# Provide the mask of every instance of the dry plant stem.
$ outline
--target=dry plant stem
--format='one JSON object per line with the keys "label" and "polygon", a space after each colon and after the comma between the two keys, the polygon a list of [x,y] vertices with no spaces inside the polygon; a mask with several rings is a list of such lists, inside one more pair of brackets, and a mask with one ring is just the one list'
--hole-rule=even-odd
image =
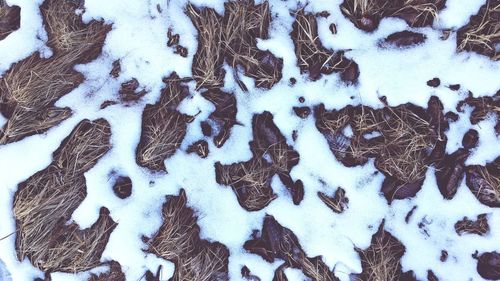
{"label": "dry plant stem", "polygon": [[54,152],[53,161],[48,167],[32,176],[20,185],[14,197],[14,213],[16,220],[16,249],[19,260],[29,259],[33,265],[44,271],[53,271],[76,272],[87,270],[97,266],[100,262],[100,256],[112,231],[116,225],[109,216],[109,212],[103,208],[99,219],[90,229],[80,230],[76,224],[66,225],[75,209],[80,205],[86,195],[86,187],[84,175],[110,148],[110,126],[105,120],[100,119],[92,122],[85,120],[79,123],[68,138],[64,140],[60,148]]}
{"label": "dry plant stem", "polygon": [[0,132],[0,144],[4,144],[17,141],[30,135],[42,133],[56,125],[70,116],[71,112],[69,108],[57,108],[53,105],[58,99],[72,91],[83,81],[83,76],[74,70],[75,64],[86,63],[94,59],[99,55],[107,33],[111,28],[102,23],[93,21],[86,25],[75,12],[76,6],[70,1],[64,1],[48,0],[40,7],[49,38],[47,44],[53,49],[53,55],[47,59],[42,58],[36,53],[25,59],[13,65],[0,81],[0,112],[9,119]]}

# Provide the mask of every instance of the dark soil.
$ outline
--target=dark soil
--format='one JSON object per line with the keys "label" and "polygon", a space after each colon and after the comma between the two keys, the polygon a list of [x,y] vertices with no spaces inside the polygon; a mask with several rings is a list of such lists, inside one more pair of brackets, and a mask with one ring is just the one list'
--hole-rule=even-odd
{"label": "dark soil", "polygon": [[0,1],[0,40],[2,40],[15,30],[19,29],[20,25],[20,12],[21,10],[19,6],[8,6],[2,1]]}
{"label": "dark soil", "polygon": [[383,47],[394,46],[400,48],[406,48],[417,45],[423,44],[427,37],[423,34],[405,30],[405,31],[398,32],[391,34],[385,38],[381,45]]}

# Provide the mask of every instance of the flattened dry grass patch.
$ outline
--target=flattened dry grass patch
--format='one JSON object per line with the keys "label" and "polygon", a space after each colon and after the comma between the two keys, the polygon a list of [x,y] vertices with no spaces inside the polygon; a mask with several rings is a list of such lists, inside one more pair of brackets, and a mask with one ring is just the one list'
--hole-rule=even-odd
{"label": "flattened dry grass patch", "polygon": [[71,1],[64,1],[48,0],[40,7],[49,38],[47,44],[53,49],[53,56],[47,59],[42,58],[36,53],[25,59],[13,65],[0,81],[0,111],[8,120],[0,132],[0,144],[4,144],[14,142],[31,135],[42,133],[55,126],[70,116],[72,111],[68,108],[59,108],[54,106],[55,102],[60,98],[70,92],[83,82],[83,75],[73,69],[76,64],[86,63],[94,59],[99,55],[107,33],[111,27],[99,22],[93,21],[88,24],[84,24],[79,16],[75,14],[76,5]]}
{"label": "flattened dry grass patch", "polygon": [[147,105],[144,110],[142,116],[142,129],[140,141],[137,147],[136,154],[136,160],[139,165],[154,171],[167,171],[163,161],[172,156],[180,146],[186,133],[187,124],[194,119],[190,116],[179,113],[176,109],[180,102],[189,94],[189,90],[174,72],[170,77],[164,80],[166,86],[161,92],[160,100],[154,105]]}
{"label": "flattened dry grass patch", "polygon": [[345,57],[343,51],[334,52],[325,48],[322,44],[318,35],[316,15],[310,13],[306,14],[302,8],[295,13],[295,21],[293,24],[293,29],[291,34],[295,47],[295,51],[301,73],[308,73],[311,80],[318,80],[322,74],[330,74],[334,72],[339,72],[343,81],[355,83],[359,75],[359,67],[355,62]]}
{"label": "flattened dry grass patch", "polygon": [[[222,67],[225,59],[232,68],[241,66],[247,76],[254,78],[257,87],[270,88],[282,78],[283,61],[268,51],[264,51],[257,48],[257,38],[268,39],[268,30],[271,20],[269,5],[267,1],[257,5],[251,0],[239,0],[225,3],[225,16],[220,16],[213,9],[205,8],[200,10],[189,4],[185,10],[198,31],[198,48],[193,61],[193,74],[199,88],[205,88],[210,89],[219,88],[223,85],[224,71]],[[236,79],[245,92],[246,87],[236,76]]]}
{"label": "flattened dry grass patch", "polygon": [[254,115],[252,122],[254,140],[250,142],[250,146],[253,156],[249,161],[236,163],[229,165],[223,165],[219,162],[215,163],[216,180],[219,184],[230,185],[237,196],[239,204],[248,211],[252,211],[261,210],[276,198],[270,185],[272,177],[277,174],[284,185],[288,188],[294,199],[294,204],[299,204],[304,194],[302,182],[298,180],[294,182],[290,175],[291,170],[299,161],[299,154],[290,146],[286,142],[285,138],[274,123],[272,114],[268,111]]}
{"label": "flattened dry grass patch", "polygon": [[48,167],[38,172],[19,185],[18,190],[15,195],[13,207],[16,220],[16,250],[20,262],[26,258],[36,267],[47,272],[57,271],[70,272],[76,272],[88,270],[100,264],[100,257],[112,231],[116,227],[116,223],[112,220],[107,209],[101,208],[99,220],[88,229],[80,230],[76,224],[67,224],[76,208],[80,205],[86,196],[86,186],[84,173],[92,168],[97,162],[110,148],[110,126],[103,118],[95,121],[85,120],[79,123],[69,136],[64,140],[59,149],[54,152],[53,161]]}
{"label": "flattened dry grass patch", "polygon": [[479,10],[478,14],[471,16],[469,23],[458,30],[457,37],[457,51],[472,51],[487,56],[496,61],[500,58],[499,43],[500,45],[500,1],[496,0],[488,0]]}
{"label": "flattened dry grass patch", "polygon": [[201,95],[215,105],[215,111],[211,113],[205,126],[210,126],[210,133],[205,134],[210,137],[212,132],[216,134],[213,141],[216,147],[222,147],[230,135],[231,129],[237,122],[236,120],[237,110],[237,103],[235,95],[231,93],[226,93],[218,89],[204,91]]}
{"label": "flattened dry grass patch", "polygon": [[481,203],[491,207],[500,207],[500,156],[494,161],[485,166],[475,165],[466,167],[466,183],[469,188],[476,197]]}
{"label": "flattened dry grass patch", "polygon": [[321,257],[308,257],[301,247],[295,234],[289,229],[280,225],[272,216],[266,214],[263,224],[262,231],[253,237],[253,239],[245,242],[244,247],[247,251],[260,256],[269,262],[273,262],[278,258],[286,262],[276,270],[274,280],[287,280],[284,271],[287,268],[296,268],[301,270],[307,276],[313,280],[322,281],[335,281],[339,280],[322,260]]}
{"label": "flattened dry grass patch", "polygon": [[406,280],[401,278],[402,276],[402,270],[400,260],[405,251],[404,245],[388,232],[384,230],[384,223],[382,223],[376,233],[372,236],[371,245],[366,250],[356,249],[361,259],[362,273],[357,276],[353,276],[354,280],[373,281],[378,281],[382,280],[387,281],[391,281]]}
{"label": "flattened dry grass patch", "polygon": [[[409,104],[396,107],[387,107],[377,110],[366,107],[353,107],[349,106],[340,110],[326,111],[322,105],[315,109],[316,125],[320,132],[324,135],[328,142],[331,150],[338,160],[348,167],[364,164],[370,158],[375,158],[375,165],[386,177],[382,190],[388,200],[405,198],[414,196],[419,189],[425,177],[425,173],[429,165],[433,163],[435,154],[440,154],[438,143],[445,141],[443,131],[448,124],[442,124],[439,115],[435,117],[430,108],[428,113],[422,108]],[[345,133],[346,128],[352,129],[352,136]]]}
{"label": "flattened dry grass patch", "polygon": [[11,33],[16,30],[20,27],[20,6],[7,6],[4,0],[0,0],[0,40],[2,40],[8,36]]}
{"label": "flattened dry grass patch", "polygon": [[147,242],[148,246],[147,251],[167,260],[174,262],[175,266],[175,270],[173,280],[203,281],[216,280],[228,280],[228,264],[229,252],[225,246],[219,243],[211,243],[205,240],[201,240],[199,236],[200,230],[197,224],[197,218],[193,210],[186,206],[187,198],[184,190],[181,190],[179,196],[169,196],[162,209],[163,224],[155,235]]}
{"label": "flattened dry grass patch", "polygon": [[364,0],[346,0],[340,5],[342,13],[358,28],[368,32],[375,30],[378,26],[381,19],[385,17],[397,17],[405,20],[410,27],[422,27],[430,25],[437,16],[438,11],[444,8],[446,0],[365,0]]}
{"label": "flattened dry grass patch", "polygon": [[489,227],[487,214],[481,214],[479,215],[478,215],[475,221],[471,220],[466,217],[459,221],[454,225],[456,233],[460,235],[467,233],[481,235],[488,233],[490,228]]}
{"label": "flattened dry grass patch", "polygon": [[198,31],[198,46],[196,54],[194,55],[192,68],[193,76],[197,83],[197,88],[219,88],[223,86],[223,80],[225,73],[222,67],[224,60],[224,54],[223,50],[224,46],[222,40],[222,17],[214,10],[210,8],[204,8],[199,10],[190,4],[186,7],[186,12]]}

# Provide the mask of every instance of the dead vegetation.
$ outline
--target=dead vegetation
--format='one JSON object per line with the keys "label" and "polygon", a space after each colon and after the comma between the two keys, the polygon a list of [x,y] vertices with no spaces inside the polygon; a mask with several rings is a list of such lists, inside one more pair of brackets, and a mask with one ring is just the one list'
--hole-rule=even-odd
{"label": "dead vegetation", "polygon": [[18,190],[15,195],[13,207],[16,220],[16,250],[20,262],[27,258],[36,267],[47,272],[57,271],[70,272],[78,272],[88,270],[100,264],[100,258],[111,233],[117,224],[110,218],[108,209],[101,208],[99,219],[88,229],[81,230],[75,223],[67,224],[75,210],[86,197],[86,186],[84,173],[93,167],[97,162],[110,148],[110,126],[103,118],[95,121],[85,120],[79,123],[69,136],[64,140],[59,149],[54,152],[53,161],[48,167],[38,172],[19,185]]}
{"label": "dead vegetation", "polygon": [[484,235],[489,232],[489,227],[487,214],[480,214],[475,221],[471,220],[466,217],[456,223],[455,224],[455,230],[458,235],[461,235],[465,233],[481,235]]}
{"label": "dead vegetation", "polygon": [[360,257],[363,270],[361,274],[354,276],[354,280],[373,281],[378,281],[382,280],[387,281],[407,280],[400,278],[403,276],[400,260],[405,251],[405,247],[393,236],[388,232],[384,230],[384,225],[383,221],[377,232],[372,237],[371,243],[370,247],[364,250],[360,249],[356,249]]}
{"label": "dead vegetation", "polygon": [[457,51],[472,51],[489,57],[493,60],[497,60],[500,59],[500,53],[498,47],[500,43],[500,1],[496,0],[488,0],[479,10],[478,14],[471,16],[469,23],[458,30],[457,37]]}
{"label": "dead vegetation", "polygon": [[[347,107],[338,111],[328,111],[321,105],[315,109],[317,127],[327,140],[331,150],[338,160],[348,167],[364,164],[370,158],[375,158],[375,165],[386,177],[382,188],[387,200],[400,199],[414,196],[422,184],[428,166],[444,154],[444,148],[439,143],[446,143],[444,131],[447,127],[439,105],[431,106],[437,100],[431,100],[428,111],[408,103],[397,107],[387,107],[377,110],[366,107]],[[345,133],[348,129],[352,130],[352,135]]]}
{"label": "dead vegetation", "polygon": [[7,6],[4,0],[0,0],[0,40],[2,40],[8,36],[11,33],[16,30],[20,27],[20,6]]}
{"label": "dead vegetation", "polygon": [[121,266],[118,262],[112,261],[108,263],[109,269],[109,271],[95,275],[97,274],[92,274],[89,280],[87,281],[125,281],[125,275],[122,271]]}
{"label": "dead vegetation", "polygon": [[357,64],[353,61],[345,57],[343,51],[334,52],[324,48],[318,35],[316,15],[312,14],[306,14],[302,8],[295,13],[295,21],[293,25],[293,29],[291,34],[295,47],[295,51],[301,73],[308,73],[311,80],[318,80],[322,74],[330,74],[334,72],[339,72],[342,80],[353,83],[355,83],[359,75],[359,69]]}
{"label": "dead vegetation", "polygon": [[216,134],[213,140],[216,147],[222,147],[230,135],[231,128],[237,123],[236,119],[237,111],[237,103],[234,94],[224,92],[218,89],[211,89],[202,93],[203,97],[215,105],[215,111],[211,113],[207,121],[205,121],[207,126],[210,126],[210,133],[204,134],[207,136],[211,136],[213,131]]}
{"label": "dead vegetation", "polygon": [[67,108],[60,108],[53,106],[57,100],[71,91],[83,82],[83,75],[73,69],[76,64],[86,63],[94,59],[99,55],[107,33],[111,28],[100,22],[93,21],[88,24],[84,24],[79,16],[75,14],[76,5],[70,1],[47,0],[41,7],[41,11],[49,38],[47,45],[52,48],[53,54],[50,58],[44,59],[37,53],[13,65],[0,81],[0,111],[8,120],[0,133],[0,144],[4,144],[17,141],[30,135],[42,133],[66,119],[71,115],[71,110]]}
{"label": "dead vegetation", "polygon": [[476,197],[481,203],[491,207],[500,207],[500,156],[496,160],[484,166],[475,165],[466,167],[466,183],[469,188]]}
{"label": "dead vegetation", "polygon": [[192,209],[186,206],[187,198],[184,190],[181,190],[179,195],[167,197],[167,201],[163,206],[163,223],[158,232],[148,242],[148,247],[147,251],[167,260],[172,261],[175,265],[175,271],[172,280],[208,281],[215,280],[228,280],[228,261],[229,253],[226,247],[219,243],[212,243],[205,240],[201,240],[199,236],[200,230],[197,224],[197,218]]}
{"label": "dead vegetation", "polygon": [[172,156],[180,146],[183,139],[186,133],[187,123],[192,122],[192,117],[184,114],[179,113],[176,109],[182,100],[189,95],[188,87],[183,84],[182,80],[174,72],[169,78],[163,79],[167,86],[162,89],[160,100],[154,105],[147,105],[144,110],[142,116],[142,130],[140,140],[136,152],[136,160],[139,165],[154,171],[167,171],[163,161]]}
{"label": "dead vegetation", "polygon": [[316,281],[335,281],[339,280],[323,261],[318,257],[311,258],[306,256],[299,243],[297,238],[291,230],[282,226],[270,215],[266,215],[264,219],[262,230],[259,234],[254,236],[252,240],[245,242],[244,249],[260,256],[269,262],[273,262],[278,258],[286,262],[276,270],[274,280],[287,280],[283,270],[290,267],[300,269],[308,277]]}
{"label": "dead vegetation", "polygon": [[266,111],[260,114],[254,115],[252,122],[254,140],[250,142],[250,146],[253,156],[249,161],[227,165],[223,165],[219,162],[215,163],[216,176],[216,180],[219,184],[230,185],[237,196],[239,202],[242,207],[249,211],[254,211],[262,209],[270,203],[277,196],[273,193],[270,183],[273,176],[277,174],[284,185],[288,188],[292,195],[295,204],[299,204],[304,194],[302,182],[298,180],[294,182],[290,175],[291,169],[298,164],[299,156],[297,152],[290,146],[286,142],[286,140],[274,123],[272,114]]}
{"label": "dead vegetation", "polygon": [[346,193],[344,189],[340,187],[338,187],[333,197],[331,197],[326,194],[322,192],[318,192],[318,195],[321,200],[334,212],[339,214],[343,212],[348,206],[349,199],[346,197]]}
{"label": "dead vegetation", "polygon": [[[268,1],[257,5],[252,0],[225,2],[225,13],[223,17],[219,15],[212,9],[208,8],[198,9],[190,4],[186,7],[186,12],[198,31],[198,49],[193,60],[193,74],[199,88],[213,89],[222,87],[225,72],[222,67],[225,59],[232,68],[242,67],[244,74],[255,79],[256,86],[269,89],[282,78],[281,72],[283,65],[282,59],[276,58],[271,52],[257,49],[257,38],[268,39],[268,30],[271,19]],[[242,89],[246,91],[246,86],[236,77]]]}
{"label": "dead vegetation", "polygon": [[446,0],[399,0],[395,1],[391,0],[346,0],[340,5],[342,13],[358,28],[368,32],[375,30],[378,26],[382,18],[387,17],[397,17],[405,20],[410,27],[424,27],[432,24],[437,15],[438,11],[444,8]]}

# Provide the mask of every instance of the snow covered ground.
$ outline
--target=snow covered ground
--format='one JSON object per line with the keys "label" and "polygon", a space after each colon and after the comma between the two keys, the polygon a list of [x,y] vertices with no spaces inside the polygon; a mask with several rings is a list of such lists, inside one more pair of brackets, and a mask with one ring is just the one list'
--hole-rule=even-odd
{"label": "snow covered ground", "polygon": [[[385,176],[376,169],[373,157],[366,164],[347,168],[331,152],[327,141],[317,128],[314,113],[302,119],[291,110],[295,106],[315,107],[322,103],[329,110],[361,105],[379,109],[385,106],[380,97],[385,96],[387,105],[393,107],[408,103],[426,108],[431,95],[438,97],[443,105],[443,112],[456,112],[460,118],[445,132],[447,137],[446,152],[450,154],[462,147],[462,137],[470,128],[479,131],[479,144],[472,151],[465,165],[486,165],[500,156],[500,137],[495,130],[496,118],[493,114],[476,124],[470,122],[471,107],[459,113],[456,106],[471,93],[475,97],[493,96],[500,88],[500,62],[472,52],[457,52],[456,30],[467,23],[486,1],[482,0],[461,1],[448,0],[431,27],[412,28],[401,18],[383,18],[375,32],[368,33],[357,28],[341,13],[339,0],[305,2],[269,0],[272,18],[268,39],[258,39],[257,47],[283,59],[282,79],[270,89],[256,87],[252,78],[243,75],[243,71],[224,64],[225,73],[223,91],[234,94],[237,104],[237,123],[223,147],[216,147],[210,139],[204,136],[200,125],[216,108],[202,94],[195,81],[188,81],[189,94],[176,110],[195,118],[187,126],[187,131],[180,147],[173,156],[165,160],[166,172],[155,172],[136,164],[136,149],[140,141],[143,111],[146,105],[157,103],[164,85],[162,79],[175,72],[181,77],[191,77],[193,57],[198,49],[198,32],[185,11],[187,0],[87,0],[79,11],[84,21],[101,20],[113,26],[107,35],[101,55],[95,61],[74,67],[86,77],[81,85],[57,101],[56,106],[71,108],[72,116],[49,130],[0,147],[0,279],[20,281],[44,278],[44,274],[26,259],[19,261],[16,252],[16,223],[13,211],[14,197],[19,184],[51,163],[53,153],[81,120],[105,118],[111,126],[111,149],[85,174],[87,196],[70,217],[82,230],[96,223],[101,206],[109,209],[111,217],[116,224],[100,260],[119,262],[127,280],[140,280],[148,269],[153,273],[162,264],[161,281],[173,276],[176,265],[147,251],[142,237],[153,237],[162,224],[161,210],[167,195],[178,195],[181,188],[187,193],[187,204],[197,214],[201,239],[220,242],[229,249],[229,280],[245,280],[240,271],[244,265],[262,280],[272,280],[275,271],[284,261],[277,259],[271,263],[243,248],[243,244],[252,238],[253,230],[261,230],[265,214],[273,216],[282,226],[292,230],[308,257],[319,256],[340,280],[350,280],[350,274],[363,272],[358,249],[366,249],[383,219],[387,230],[407,248],[400,262],[403,272],[412,270],[418,280],[427,280],[429,269],[441,280],[483,280],[476,270],[477,260],[472,257],[475,252],[500,252],[500,210],[480,203],[462,180],[452,200],[444,199],[437,186],[434,165],[428,168],[421,190],[413,197],[388,203],[380,189]],[[265,111],[272,113],[274,122],[287,141],[300,156],[300,161],[292,169],[289,176],[304,183],[304,196],[299,205],[293,204],[290,192],[276,174],[272,179],[271,186],[277,198],[259,211],[247,211],[240,205],[231,187],[217,183],[214,166],[216,162],[226,165],[251,159],[252,117]],[[345,56],[358,64],[360,73],[357,83],[345,83],[336,72],[313,81],[300,72],[291,35],[294,16],[290,13],[303,7],[307,13],[330,12],[328,17],[318,17],[318,33],[324,48],[345,51]],[[0,42],[0,76],[12,66],[37,51],[46,58],[52,56],[39,7],[44,0],[7,0],[6,4],[21,6],[21,26]],[[424,43],[405,48],[394,47],[380,48],[380,42],[390,34],[405,30],[423,33],[427,38]],[[135,78],[146,94],[136,102],[114,104],[101,109],[103,102],[117,99],[121,84]],[[474,219],[481,214],[486,214],[490,230],[485,235],[457,234],[453,225],[464,217]],[[332,195],[341,186],[349,199],[348,206],[343,213],[335,213],[317,197],[318,192]],[[113,194],[111,174],[127,175],[132,181],[132,195],[124,200]],[[186,151],[188,146],[201,139],[207,139],[210,152],[206,159]],[[180,44],[189,51],[183,58],[167,45],[169,29],[180,36]],[[50,273],[52,280],[88,280],[90,272],[70,273]],[[224,14],[224,1],[190,1],[194,6],[214,8],[220,15]],[[310,280],[299,270],[289,268],[285,272],[289,280]],[[121,72],[117,79],[109,75],[116,60],[120,60]],[[442,85],[430,88],[426,82],[438,76]],[[235,79],[238,75],[249,91],[243,92]],[[453,30],[446,40],[442,40],[442,30]],[[447,262],[439,261],[443,250],[447,251]],[[451,90],[446,85],[461,84],[458,91]],[[7,117],[0,115],[0,127],[7,123]],[[331,23],[336,24],[336,35],[328,29]],[[106,270],[100,267],[90,270],[95,273]],[[291,87],[289,78],[296,78],[296,83]],[[404,219],[413,208],[411,219]]]}

